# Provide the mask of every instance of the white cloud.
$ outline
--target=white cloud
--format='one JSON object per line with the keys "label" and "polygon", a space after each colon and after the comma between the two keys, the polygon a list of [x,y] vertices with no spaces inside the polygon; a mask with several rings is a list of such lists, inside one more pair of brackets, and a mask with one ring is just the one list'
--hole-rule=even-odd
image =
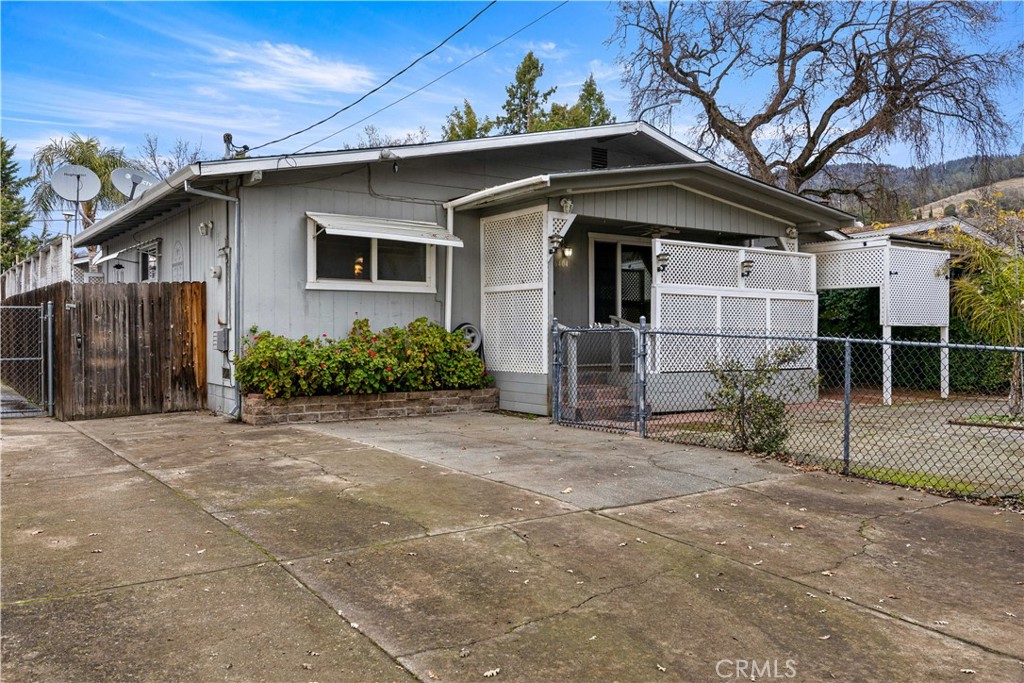
{"label": "white cloud", "polygon": [[354,93],[363,91],[374,84],[372,71],[365,67],[319,57],[310,50],[293,44],[262,42],[238,45],[227,48],[214,46],[209,52],[216,63],[228,65],[221,75],[223,87],[275,95],[289,99],[304,99],[313,93]]}
{"label": "white cloud", "polygon": [[534,52],[535,56],[543,60],[548,60],[559,61],[565,58],[569,54],[568,50],[561,48],[553,41],[544,41],[540,42],[530,42],[525,45],[525,50]]}

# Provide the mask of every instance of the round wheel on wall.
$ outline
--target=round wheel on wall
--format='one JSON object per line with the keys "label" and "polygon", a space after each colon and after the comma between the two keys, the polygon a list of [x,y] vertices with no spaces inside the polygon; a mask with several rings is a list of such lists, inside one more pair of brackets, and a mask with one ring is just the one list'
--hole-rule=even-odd
{"label": "round wheel on wall", "polygon": [[467,340],[469,350],[476,352],[479,351],[482,345],[482,334],[477,327],[469,323],[463,323],[455,327],[453,331],[461,331]]}

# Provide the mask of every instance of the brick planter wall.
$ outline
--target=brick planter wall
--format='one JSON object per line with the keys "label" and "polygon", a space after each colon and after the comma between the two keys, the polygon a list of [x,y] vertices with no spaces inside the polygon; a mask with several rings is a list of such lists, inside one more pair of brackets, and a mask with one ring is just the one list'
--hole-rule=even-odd
{"label": "brick planter wall", "polygon": [[242,420],[248,424],[259,425],[302,422],[321,422],[431,415],[440,414],[492,410],[498,408],[498,388],[491,387],[486,389],[412,392],[398,392],[379,394],[302,397],[266,399],[262,394],[249,394],[244,397]]}

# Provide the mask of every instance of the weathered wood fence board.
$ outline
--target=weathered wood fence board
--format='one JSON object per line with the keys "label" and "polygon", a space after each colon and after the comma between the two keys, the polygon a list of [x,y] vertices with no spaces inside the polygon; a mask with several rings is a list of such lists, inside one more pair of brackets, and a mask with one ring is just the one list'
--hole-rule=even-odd
{"label": "weathered wood fence board", "polygon": [[54,388],[56,417],[65,420],[204,409],[206,405],[206,343],[205,282],[105,284],[75,284],[63,282],[7,298],[4,303],[14,305],[30,305],[54,301]]}

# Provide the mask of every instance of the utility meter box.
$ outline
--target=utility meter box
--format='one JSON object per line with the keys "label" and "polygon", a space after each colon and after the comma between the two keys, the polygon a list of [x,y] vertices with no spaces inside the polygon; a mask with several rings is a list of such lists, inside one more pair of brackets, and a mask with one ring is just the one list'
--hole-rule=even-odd
{"label": "utility meter box", "polygon": [[221,328],[213,331],[213,346],[216,351],[225,352],[229,351],[230,346],[229,337],[229,328]]}

